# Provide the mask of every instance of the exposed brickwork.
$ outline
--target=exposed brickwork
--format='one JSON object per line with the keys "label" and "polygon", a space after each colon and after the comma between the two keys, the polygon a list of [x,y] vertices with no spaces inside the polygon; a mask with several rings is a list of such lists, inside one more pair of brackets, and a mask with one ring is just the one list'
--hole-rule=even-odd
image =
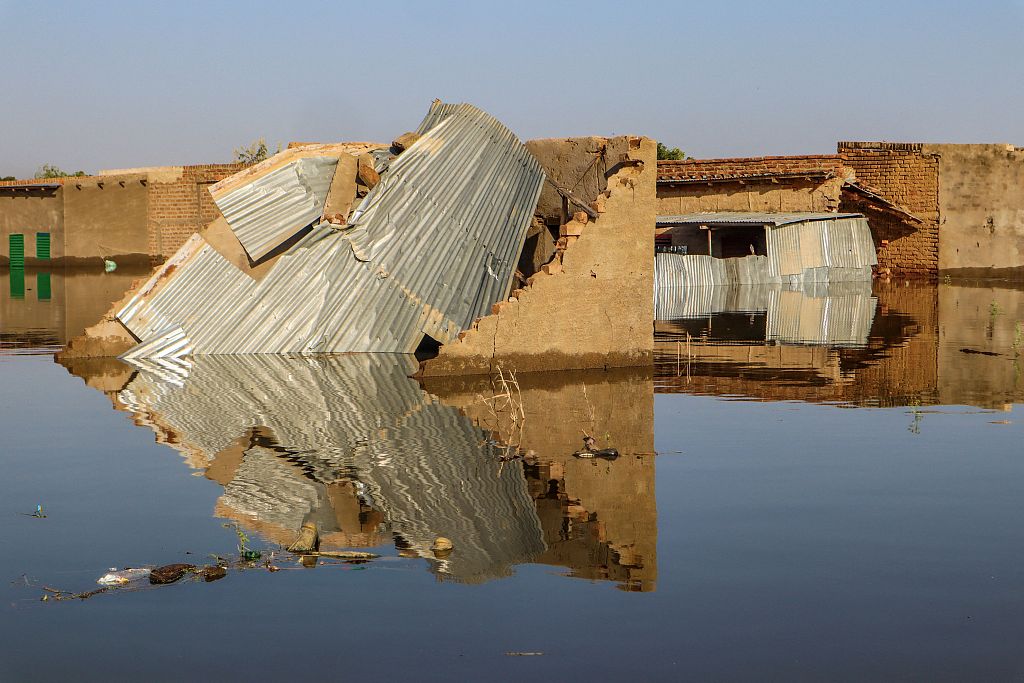
{"label": "exposed brickwork", "polygon": [[[920,143],[839,142],[838,147],[839,155],[847,165],[854,169],[857,179],[872,187],[888,200],[904,207],[922,220],[916,230],[910,231],[890,220],[881,219],[876,227],[874,214],[868,216],[877,239],[879,268],[889,267],[894,274],[935,277],[938,270],[938,224],[939,212],[938,183],[939,161],[937,155],[925,153]],[[849,210],[860,210],[854,203],[850,203]],[[888,245],[882,245],[881,240],[888,240]],[[844,201],[842,210],[849,208]]]}
{"label": "exposed brickwork", "polygon": [[783,175],[802,175],[815,178],[842,176],[846,173],[842,158],[838,155],[797,155],[793,156],[778,156],[708,159],[703,160],[693,159],[678,161],[658,160],[658,184],[677,182],[755,178]]}
{"label": "exposed brickwork", "polygon": [[661,216],[714,211],[753,211],[758,212],[835,211],[839,210],[839,191],[846,179],[854,175],[853,170],[843,165],[839,155],[802,155],[804,156],[733,158],[658,162],[658,211]]}
{"label": "exposed brickwork", "polygon": [[163,260],[172,254],[195,232],[221,215],[208,192],[209,186],[243,169],[245,165],[234,163],[184,166],[179,176],[164,174],[152,174],[150,181],[149,204],[149,237],[150,255],[156,260]]}

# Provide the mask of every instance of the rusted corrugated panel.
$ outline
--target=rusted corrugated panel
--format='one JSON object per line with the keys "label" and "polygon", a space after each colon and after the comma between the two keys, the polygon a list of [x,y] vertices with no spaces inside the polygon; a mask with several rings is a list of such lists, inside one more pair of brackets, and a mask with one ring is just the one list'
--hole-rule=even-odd
{"label": "rusted corrugated panel", "polygon": [[516,137],[494,118],[469,105],[458,105],[390,165],[380,181],[353,214],[350,229],[339,231],[320,225],[282,256],[262,281],[253,281],[197,237],[172,258],[173,268],[161,270],[117,315],[141,341],[176,323],[186,332],[194,354],[301,353],[367,351],[413,353],[425,333],[446,343],[506,296],[544,176],[537,162]]}

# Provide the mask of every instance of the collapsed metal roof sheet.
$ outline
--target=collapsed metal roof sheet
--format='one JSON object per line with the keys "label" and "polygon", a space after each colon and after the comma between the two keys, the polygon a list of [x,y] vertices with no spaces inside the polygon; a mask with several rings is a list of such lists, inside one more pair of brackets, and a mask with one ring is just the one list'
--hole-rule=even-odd
{"label": "collapsed metal roof sheet", "polygon": [[864,216],[858,213],[816,213],[812,212],[800,213],[738,212],[724,212],[716,212],[698,213],[675,215],[662,215],[657,217],[657,226],[686,225],[732,225],[736,224],[767,225],[773,225],[778,226],[801,222],[831,220],[842,218],[859,218]]}
{"label": "collapsed metal roof sheet", "polygon": [[[470,105],[437,105],[427,117],[436,124],[383,171],[380,183],[366,196],[343,231],[322,223],[285,253],[262,280],[253,281],[196,234],[116,315],[142,343],[172,332],[175,344],[193,354],[292,353],[367,351],[413,353],[425,333],[445,344],[506,296],[544,177],[541,167],[519,140],[499,121]],[[171,348],[170,339],[154,348]]]}

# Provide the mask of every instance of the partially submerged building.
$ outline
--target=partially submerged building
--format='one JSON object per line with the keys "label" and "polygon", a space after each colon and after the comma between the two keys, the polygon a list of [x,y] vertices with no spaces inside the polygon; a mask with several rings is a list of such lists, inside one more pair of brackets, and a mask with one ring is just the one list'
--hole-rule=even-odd
{"label": "partially submerged building", "polygon": [[871,267],[877,263],[868,223],[862,214],[717,212],[662,216],[657,219],[656,289],[737,284],[776,284],[797,285],[813,282],[871,281]]}
{"label": "partially submerged building", "polygon": [[789,213],[858,213],[867,218],[877,255],[879,269],[884,273],[921,274],[934,276],[935,263],[922,269],[917,261],[902,259],[902,240],[915,239],[925,224],[924,220],[866,183],[842,155],[836,154],[658,161],[658,213],[662,216],[714,212]]}
{"label": "partially submerged building", "polygon": [[173,253],[195,232],[220,215],[207,191],[207,187],[243,169],[242,164],[208,164],[202,165],[141,168],[101,171],[98,175],[26,180],[0,181],[0,265],[20,266],[82,264],[102,264],[103,260],[148,265],[160,262]]}

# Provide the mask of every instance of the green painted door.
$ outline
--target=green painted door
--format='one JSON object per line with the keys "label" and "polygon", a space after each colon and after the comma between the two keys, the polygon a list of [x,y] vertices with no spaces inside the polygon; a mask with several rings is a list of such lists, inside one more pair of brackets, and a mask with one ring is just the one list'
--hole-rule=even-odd
{"label": "green painted door", "polygon": [[36,235],[36,259],[51,259],[51,235],[47,232],[38,232]]}
{"label": "green painted door", "polygon": [[10,266],[13,268],[23,268],[25,263],[24,242],[24,234],[9,234],[9,250]]}

